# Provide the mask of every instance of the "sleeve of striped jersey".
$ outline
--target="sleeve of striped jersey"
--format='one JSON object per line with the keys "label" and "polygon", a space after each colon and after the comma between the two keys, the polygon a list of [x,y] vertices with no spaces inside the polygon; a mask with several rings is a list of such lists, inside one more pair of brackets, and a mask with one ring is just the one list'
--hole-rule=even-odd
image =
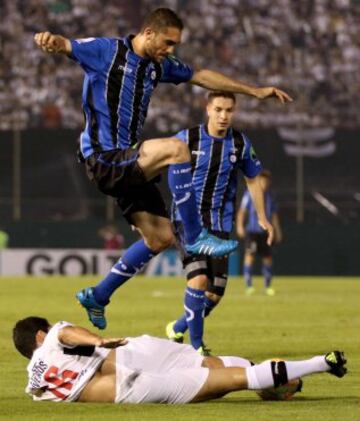
{"label": "sleeve of striped jersey", "polygon": [[180,131],[173,136],[185,142],[187,142],[187,130],[185,129],[181,131]]}
{"label": "sleeve of striped jersey", "polygon": [[109,58],[111,55],[112,42],[111,38],[86,38],[84,39],[77,39],[71,40],[72,51],[70,57],[80,64],[84,69],[86,71],[98,71],[105,67],[108,63]]}
{"label": "sleeve of striped jersey", "polygon": [[161,75],[160,82],[165,83],[172,83],[177,85],[181,83],[187,82],[191,80],[193,75],[193,69],[189,66],[183,63],[177,58],[173,56],[165,58],[161,64],[162,73]]}
{"label": "sleeve of striped jersey", "polygon": [[243,196],[241,200],[240,208],[243,209],[249,210],[250,208],[250,195],[248,191],[246,191]]}
{"label": "sleeve of striped jersey", "polygon": [[255,151],[249,138],[243,133],[244,144],[244,148],[241,161],[240,162],[240,168],[245,176],[249,178],[253,178],[257,176],[261,171],[263,169],[260,161],[257,157]]}

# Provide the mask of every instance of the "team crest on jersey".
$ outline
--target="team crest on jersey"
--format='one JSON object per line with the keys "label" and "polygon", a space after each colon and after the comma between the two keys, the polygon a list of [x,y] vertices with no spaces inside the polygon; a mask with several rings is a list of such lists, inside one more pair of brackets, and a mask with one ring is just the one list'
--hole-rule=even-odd
{"label": "team crest on jersey", "polygon": [[150,76],[152,80],[155,80],[156,78],[156,71],[154,70],[152,71]]}
{"label": "team crest on jersey", "polygon": [[235,153],[230,153],[229,158],[230,162],[232,163],[236,163],[237,161],[237,157]]}

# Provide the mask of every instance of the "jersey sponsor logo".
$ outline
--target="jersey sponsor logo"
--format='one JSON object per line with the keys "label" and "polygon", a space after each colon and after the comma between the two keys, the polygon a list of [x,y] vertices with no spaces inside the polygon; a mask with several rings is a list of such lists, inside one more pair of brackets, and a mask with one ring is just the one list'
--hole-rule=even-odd
{"label": "jersey sponsor logo", "polygon": [[172,172],[177,175],[178,174],[182,174],[187,173],[191,171],[191,167],[187,167],[189,168],[176,169],[175,168]]}
{"label": "jersey sponsor logo", "polygon": [[205,155],[205,151],[197,150],[196,151],[194,150],[190,152],[192,153],[192,154],[197,156],[201,155]]}
{"label": "jersey sponsor logo", "polygon": [[186,192],[183,198],[180,199],[174,202],[176,203],[174,204],[178,205],[183,203],[190,199],[191,195],[191,192]]}
{"label": "jersey sponsor logo", "polygon": [[85,43],[87,43],[95,40],[95,38],[94,37],[90,37],[88,38],[76,39],[76,42],[80,44]]}
{"label": "jersey sponsor logo", "polygon": [[122,65],[120,65],[118,66],[118,70],[119,70],[126,73],[130,74],[134,71],[132,69]]}

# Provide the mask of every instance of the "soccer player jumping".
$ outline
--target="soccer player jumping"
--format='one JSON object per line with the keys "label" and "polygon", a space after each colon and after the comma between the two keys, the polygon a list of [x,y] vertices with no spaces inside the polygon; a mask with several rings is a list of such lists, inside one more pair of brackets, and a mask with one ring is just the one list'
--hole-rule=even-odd
{"label": "soccer player jumping", "polygon": [[167,167],[169,187],[176,202],[184,225],[187,253],[217,256],[229,254],[237,245],[236,241],[218,239],[203,229],[199,216],[192,181],[189,149],[181,140],[174,138],[153,139],[140,142],[141,133],[152,93],[159,82],[176,84],[187,82],[209,89],[231,91],[261,98],[276,97],[283,103],[292,100],[286,93],[273,87],[256,88],[237,81],[216,72],[204,69],[195,71],[172,55],[175,47],[181,40],[183,23],[171,9],[162,8],[154,11],[146,17],[138,34],[122,38],[91,38],[72,40],[47,32],[37,33],[34,38],[36,43],[44,52],[65,54],[80,64],[85,72],[82,101],[86,124],[80,138],[79,158],[85,162],[88,176],[102,192],[116,198],[125,218],[140,231],[142,239],[131,246],[101,282],[93,288],[88,288],[79,292],[77,298],[86,310],[92,323],[100,329],[106,328],[105,309],[113,292],[135,274],[155,255],[171,245],[174,239],[164,202],[153,180]]}

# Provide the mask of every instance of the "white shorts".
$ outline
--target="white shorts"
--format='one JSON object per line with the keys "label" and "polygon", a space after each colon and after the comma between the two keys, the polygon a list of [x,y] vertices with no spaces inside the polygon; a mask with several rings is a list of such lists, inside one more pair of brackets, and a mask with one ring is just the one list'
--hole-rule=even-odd
{"label": "white shorts", "polygon": [[116,365],[117,369],[116,378],[117,387],[115,403],[159,403],[180,404],[190,402],[198,393],[208,377],[209,369],[201,367],[203,359],[191,346],[179,344],[163,339],[144,335],[136,338],[126,338],[130,341],[126,346],[117,348],[116,353]]}

